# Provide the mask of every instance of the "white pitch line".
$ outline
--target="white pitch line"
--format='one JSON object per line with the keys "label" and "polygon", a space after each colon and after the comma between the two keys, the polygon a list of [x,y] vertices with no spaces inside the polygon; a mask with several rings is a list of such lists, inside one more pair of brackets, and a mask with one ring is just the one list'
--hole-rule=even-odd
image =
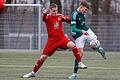
{"label": "white pitch line", "polygon": [[[1,67],[6,68],[11,67],[9,68],[14,67],[23,68],[34,67],[30,65],[0,65],[0,69]],[[88,67],[88,69],[98,69],[111,70],[120,70],[120,68],[116,67],[117,68],[113,67],[115,68],[111,67]],[[72,69],[74,67],[70,66],[41,66],[44,68],[56,68],[61,69],[59,68],[68,69]]]}

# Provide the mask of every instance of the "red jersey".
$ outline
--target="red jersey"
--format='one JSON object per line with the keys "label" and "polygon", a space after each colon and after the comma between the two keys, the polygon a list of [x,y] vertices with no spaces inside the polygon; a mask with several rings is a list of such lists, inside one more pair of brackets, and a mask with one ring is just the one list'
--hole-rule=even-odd
{"label": "red jersey", "polygon": [[66,16],[65,16],[62,14],[57,14],[56,17],[54,17],[49,14],[44,14],[43,16],[43,20],[46,24],[46,26],[48,34],[48,38],[58,38],[65,35],[64,34],[64,33],[62,29],[62,22],[65,22],[70,23],[70,18]]}

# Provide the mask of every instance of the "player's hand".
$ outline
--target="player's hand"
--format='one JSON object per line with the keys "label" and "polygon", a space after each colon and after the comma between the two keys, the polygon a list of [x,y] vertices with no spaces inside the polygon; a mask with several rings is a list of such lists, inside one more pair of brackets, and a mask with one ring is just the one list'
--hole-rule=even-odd
{"label": "player's hand", "polygon": [[48,14],[50,12],[44,8],[42,10],[43,14]]}
{"label": "player's hand", "polygon": [[85,35],[89,35],[87,31],[83,30],[82,29],[82,33]]}

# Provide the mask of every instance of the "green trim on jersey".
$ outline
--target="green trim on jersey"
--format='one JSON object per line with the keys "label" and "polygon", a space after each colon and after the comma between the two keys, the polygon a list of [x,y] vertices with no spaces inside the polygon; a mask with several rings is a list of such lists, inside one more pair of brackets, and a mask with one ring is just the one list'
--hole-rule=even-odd
{"label": "green trim on jersey", "polygon": [[82,31],[83,30],[87,31],[89,28],[85,23],[85,15],[80,13],[76,10],[74,11],[73,11],[70,17],[71,18],[71,22],[70,26],[72,31],[72,35],[74,39],[78,38],[79,37],[83,34]]}

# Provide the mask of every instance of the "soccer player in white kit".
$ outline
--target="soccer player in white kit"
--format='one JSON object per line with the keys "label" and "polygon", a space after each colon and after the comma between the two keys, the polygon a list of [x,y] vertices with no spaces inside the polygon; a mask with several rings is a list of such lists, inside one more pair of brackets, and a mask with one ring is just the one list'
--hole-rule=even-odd
{"label": "soccer player in white kit", "polygon": [[[90,45],[91,47],[91,48],[97,51],[101,54],[104,59],[106,59],[105,52],[101,45],[99,40],[98,40],[96,35],[94,33],[89,27],[89,26],[86,25],[85,20],[85,13],[87,13],[90,7],[89,3],[86,1],[81,1],[80,5],[77,9],[73,11],[70,17],[71,17],[71,22],[70,26],[72,31],[72,35],[75,40],[75,42],[76,46],[81,54],[81,59],[82,57],[84,52],[83,48],[84,50],[84,46],[87,41]],[[81,62],[78,64],[79,63],[75,60],[74,69],[74,71],[73,74],[68,78],[72,80],[76,80],[76,78],[78,76],[76,76],[78,69],[85,69],[88,67]]]}

